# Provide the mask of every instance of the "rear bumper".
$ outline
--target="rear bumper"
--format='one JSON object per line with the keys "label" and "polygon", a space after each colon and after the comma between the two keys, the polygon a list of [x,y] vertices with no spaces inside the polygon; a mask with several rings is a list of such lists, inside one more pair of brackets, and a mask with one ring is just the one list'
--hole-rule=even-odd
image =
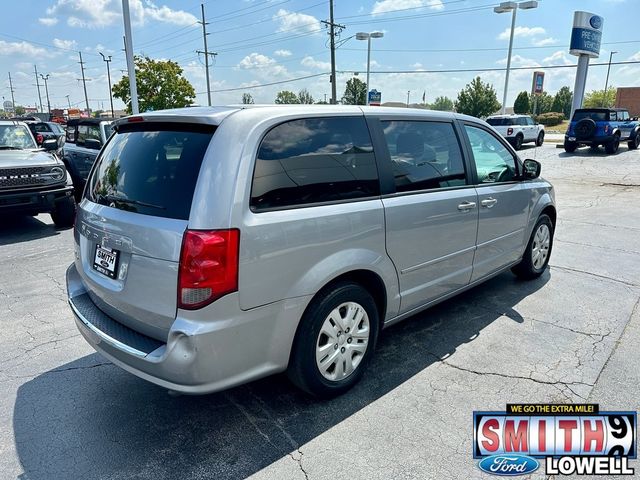
{"label": "rear bumper", "polygon": [[574,143],[580,145],[603,144],[613,141],[613,136],[611,135],[598,136],[594,136],[588,139],[583,138],[579,139],[573,135],[569,135],[565,134],[565,142],[569,142]]}
{"label": "rear bumper", "polygon": [[57,202],[65,198],[73,195],[73,186],[67,185],[62,187],[46,190],[21,191],[11,192],[0,192],[0,213],[41,213],[53,211]]}
{"label": "rear bumper", "polygon": [[83,337],[97,350],[114,363],[137,376],[168,389],[191,394],[211,393],[282,371],[286,369],[296,328],[310,297],[300,297],[281,301],[246,311],[239,309],[238,294],[231,294],[198,311],[180,311],[169,332],[165,344],[135,331],[107,316],[92,302],[74,263],[66,272],[68,300],[75,317],[76,324]]}

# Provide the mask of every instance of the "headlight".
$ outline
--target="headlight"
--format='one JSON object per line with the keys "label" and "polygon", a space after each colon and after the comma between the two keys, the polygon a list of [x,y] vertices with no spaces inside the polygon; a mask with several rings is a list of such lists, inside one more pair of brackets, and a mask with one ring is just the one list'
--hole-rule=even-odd
{"label": "headlight", "polygon": [[40,174],[40,177],[43,177],[51,181],[56,182],[62,181],[66,177],[66,173],[64,168],[60,166],[53,166],[48,172]]}

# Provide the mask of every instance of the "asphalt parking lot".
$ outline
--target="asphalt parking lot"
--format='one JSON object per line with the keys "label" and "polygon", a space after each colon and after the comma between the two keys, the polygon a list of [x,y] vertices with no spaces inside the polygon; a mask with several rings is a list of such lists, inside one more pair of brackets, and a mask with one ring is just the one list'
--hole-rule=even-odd
{"label": "asphalt parking lot", "polygon": [[72,260],[72,232],[55,230],[49,216],[1,221],[0,235],[0,478],[31,480],[74,479],[236,479],[253,475],[260,479],[483,478],[471,457],[472,410],[503,410],[507,402],[595,402],[605,410],[640,410],[640,152],[622,147],[616,156],[582,149],[570,156],[550,145],[522,150],[522,157],[535,158],[543,163],[543,176],[554,182],[559,212],[551,268],[537,281],[523,282],[508,273],[385,331],[368,374],[352,392],[330,402],[313,401],[292,387],[284,376],[273,377],[222,393],[199,397],[171,396],[162,389],[126,373],[95,353],[77,333],[65,297],[64,272]]}

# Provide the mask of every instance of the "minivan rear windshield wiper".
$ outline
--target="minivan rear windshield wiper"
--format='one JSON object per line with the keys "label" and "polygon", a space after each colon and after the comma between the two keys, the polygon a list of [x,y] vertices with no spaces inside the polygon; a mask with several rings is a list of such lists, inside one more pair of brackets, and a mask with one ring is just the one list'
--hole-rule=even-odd
{"label": "minivan rear windshield wiper", "polygon": [[126,204],[131,205],[135,205],[153,208],[165,210],[166,207],[141,201],[118,196],[114,195],[101,195],[99,196],[109,202],[117,202]]}

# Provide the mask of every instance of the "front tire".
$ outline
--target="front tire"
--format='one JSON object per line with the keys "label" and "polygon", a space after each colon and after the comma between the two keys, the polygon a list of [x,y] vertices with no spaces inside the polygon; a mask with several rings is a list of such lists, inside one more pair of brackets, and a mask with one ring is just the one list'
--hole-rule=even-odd
{"label": "front tire", "polygon": [[628,149],[631,150],[637,150],[640,145],[640,133],[637,133],[634,138],[628,141]]}
{"label": "front tire", "polygon": [[549,216],[544,214],[539,217],[525,251],[521,262],[512,268],[512,272],[519,278],[529,280],[537,278],[544,272],[548,265],[551,253],[553,242],[554,226]]}
{"label": "front tire", "polygon": [[73,226],[76,212],[76,204],[72,195],[57,202],[54,209],[51,213],[52,220],[57,228],[69,228]]}
{"label": "front tire", "polygon": [[329,398],[342,394],[354,386],[361,378],[373,354],[377,339],[379,327],[379,317],[375,301],[369,292],[357,283],[351,282],[340,282],[323,291],[314,298],[303,315],[295,338],[287,374],[293,383],[306,392],[316,397]]}
{"label": "front tire", "polygon": [[541,131],[538,136],[536,142],[536,146],[540,147],[541,146],[542,146],[544,142],[544,138],[545,134],[544,131]]}

